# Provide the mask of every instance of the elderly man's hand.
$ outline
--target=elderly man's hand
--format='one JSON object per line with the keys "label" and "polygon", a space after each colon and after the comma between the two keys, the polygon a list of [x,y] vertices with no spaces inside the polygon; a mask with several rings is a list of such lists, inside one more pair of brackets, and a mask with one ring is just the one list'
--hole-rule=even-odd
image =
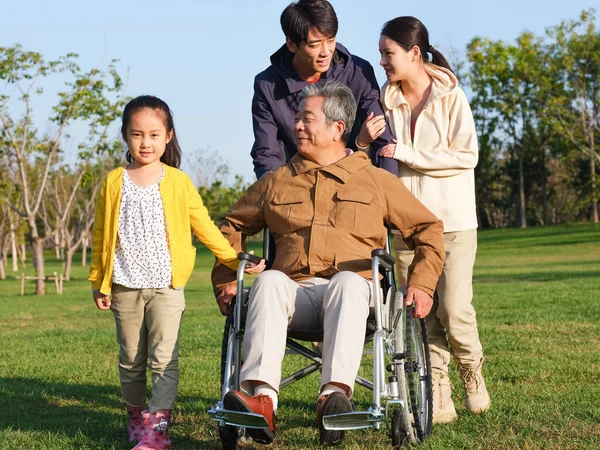
{"label": "elderly man's hand", "polygon": [[220,311],[222,315],[227,316],[228,312],[228,307],[237,292],[237,286],[227,286],[220,291],[216,298]]}
{"label": "elderly man's hand", "polygon": [[409,306],[414,303],[415,307],[415,317],[420,318],[425,318],[429,313],[432,307],[433,303],[433,298],[427,293],[416,287],[412,286],[408,286],[407,290],[407,294],[405,300],[405,305]]}

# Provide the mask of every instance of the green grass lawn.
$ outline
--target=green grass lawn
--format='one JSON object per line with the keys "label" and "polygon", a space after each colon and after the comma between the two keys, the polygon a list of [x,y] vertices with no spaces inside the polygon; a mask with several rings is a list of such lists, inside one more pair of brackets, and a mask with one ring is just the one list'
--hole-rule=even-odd
{"label": "green grass lawn", "polygon": [[[451,425],[435,426],[431,437],[419,448],[428,449],[600,449],[600,226],[585,225],[485,231],[480,233],[474,287],[480,334],[486,354],[485,377],[493,401],[490,413],[472,417],[462,406],[464,395],[455,369],[452,373],[459,419]],[[87,280],[87,269],[76,265],[71,282],[65,283],[63,296],[56,295],[53,283],[48,284],[46,297],[35,297],[33,280],[26,283],[26,296],[20,297],[20,280],[0,280],[0,449],[129,449],[124,427],[126,416],[121,403],[117,367],[117,348],[112,314],[95,309]],[[219,360],[223,319],[218,312],[209,283],[212,258],[205,250],[200,250],[196,269],[186,289],[187,307],[181,332],[180,389],[171,433],[176,449],[220,449],[216,426],[206,412],[219,396]],[[318,382],[316,374],[281,392],[277,439],[269,448],[282,449],[318,448],[318,432],[315,427],[314,411]],[[355,449],[392,448],[386,429],[348,432],[342,448]],[[357,386],[357,400],[360,408],[367,408],[371,392]],[[46,272],[61,271],[60,262],[50,260]],[[254,444],[245,444],[243,448],[263,448]],[[294,365],[293,356],[285,366]]]}

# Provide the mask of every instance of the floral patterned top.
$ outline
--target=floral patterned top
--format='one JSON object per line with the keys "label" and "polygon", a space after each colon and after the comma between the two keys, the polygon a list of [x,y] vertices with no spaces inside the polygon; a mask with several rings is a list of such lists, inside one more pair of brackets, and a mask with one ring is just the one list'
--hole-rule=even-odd
{"label": "floral patterned top", "polygon": [[142,187],[135,185],[128,176],[127,169],[123,171],[122,198],[120,208],[117,239],[114,258],[113,283],[122,285],[129,288],[163,288],[171,285],[171,260],[163,204],[159,189],[159,185],[164,177],[165,171],[163,166],[163,173],[158,183],[150,186]]}

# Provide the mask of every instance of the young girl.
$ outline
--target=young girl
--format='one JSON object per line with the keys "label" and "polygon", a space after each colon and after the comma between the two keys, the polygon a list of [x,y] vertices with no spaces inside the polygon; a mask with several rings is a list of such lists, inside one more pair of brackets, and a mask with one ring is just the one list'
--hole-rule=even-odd
{"label": "young girl", "polygon": [[[483,350],[478,334],[475,311],[472,305],[472,275],[477,245],[474,170],[478,160],[478,148],[474,120],[466,97],[443,55],[430,45],[427,28],[417,19],[409,16],[394,18],[384,25],[379,42],[381,62],[387,77],[381,96],[385,116],[397,142],[380,150],[380,156],[396,159],[399,163],[399,176],[411,192],[439,218],[443,220],[446,255],[443,271],[438,283],[433,308],[427,320],[433,377],[434,423],[447,423],[458,417],[451,397],[452,388],[448,375],[448,366],[452,355],[459,368],[466,395],[465,406],[470,412],[477,413],[490,409],[491,402],[482,374]],[[413,254],[398,237],[395,241],[399,282],[404,283]],[[371,118],[372,130],[377,130],[376,120],[380,118]]]}
{"label": "young girl", "polygon": [[[196,250],[191,241],[190,227],[202,242],[228,267],[237,270],[238,263],[235,251],[212,222],[199,194],[189,177],[179,169],[182,154],[175,134],[172,114],[166,103],[154,96],[142,96],[128,102],[123,113],[121,133],[127,145],[127,167],[113,170],[106,178],[96,208],[90,275],[95,303],[100,310],[111,309],[115,317],[117,337],[120,346],[119,367],[122,392],[129,416],[128,429],[130,440],[139,442],[135,449],[158,449],[169,448],[168,426],[178,387],[178,343],[180,323],[185,308],[184,287],[194,267]],[[146,411],[146,364],[152,373],[152,398]],[[258,273],[265,267],[261,264],[247,268],[247,273]]]}

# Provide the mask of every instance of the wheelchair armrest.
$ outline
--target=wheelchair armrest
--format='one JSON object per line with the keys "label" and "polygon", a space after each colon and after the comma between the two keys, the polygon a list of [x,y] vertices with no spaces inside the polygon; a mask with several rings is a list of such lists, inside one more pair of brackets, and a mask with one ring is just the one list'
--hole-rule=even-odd
{"label": "wheelchair armrest", "polygon": [[258,264],[261,262],[262,258],[258,256],[248,253],[244,252],[240,252],[237,256],[239,260],[246,260],[254,264]]}
{"label": "wheelchair armrest", "polygon": [[393,266],[395,263],[394,257],[388,253],[385,249],[376,249],[371,252],[371,256],[374,257],[376,256],[379,257],[381,265],[388,270],[393,271]]}

